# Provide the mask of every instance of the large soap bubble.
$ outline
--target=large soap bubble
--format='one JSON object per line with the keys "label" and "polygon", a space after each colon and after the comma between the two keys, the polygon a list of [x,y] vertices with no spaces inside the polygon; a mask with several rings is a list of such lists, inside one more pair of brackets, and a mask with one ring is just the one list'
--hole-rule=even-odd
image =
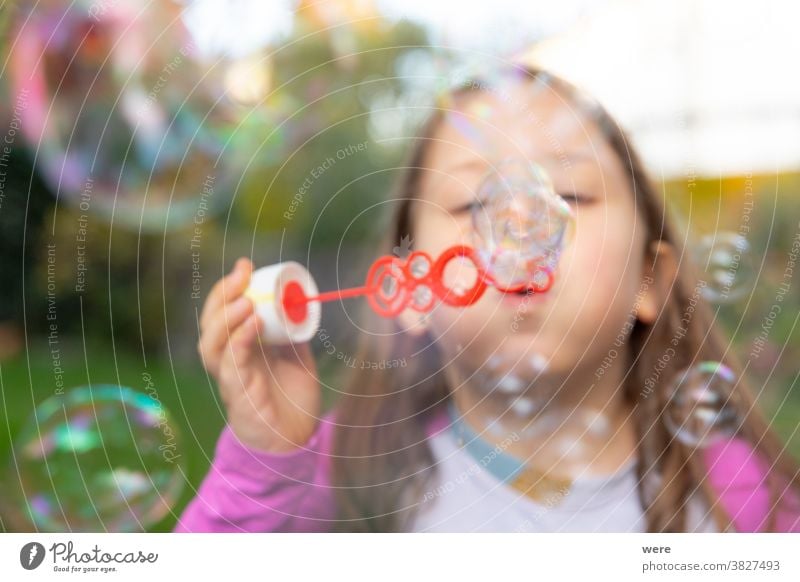
{"label": "large soap bubble", "polygon": [[[170,0],[111,2],[31,0],[20,3],[13,28],[7,80],[21,116],[21,129],[35,154],[38,169],[60,199],[71,201],[83,212],[101,213],[131,227],[158,230],[191,222],[199,214],[227,206],[225,198],[238,178],[239,157],[249,148],[242,148],[241,111],[236,102],[236,92],[226,90],[226,68],[202,57],[182,19],[182,4]],[[271,133],[269,125],[261,125],[261,136]]]}
{"label": "large soap bubble", "polygon": [[497,164],[484,180],[477,193],[478,203],[473,208],[473,223],[477,249],[484,269],[499,288],[521,287],[554,270],[567,238],[572,220],[572,212],[566,201],[557,195],[548,175],[540,166],[523,159],[511,159]]}
{"label": "large soap bubble", "polygon": [[39,406],[34,417],[22,431],[15,443],[16,474],[9,478],[19,482],[31,522],[38,531],[106,531],[117,532],[140,531],[164,518],[171,510],[186,482],[178,434],[158,400],[124,387],[101,385],[74,389],[61,396],[52,397]]}

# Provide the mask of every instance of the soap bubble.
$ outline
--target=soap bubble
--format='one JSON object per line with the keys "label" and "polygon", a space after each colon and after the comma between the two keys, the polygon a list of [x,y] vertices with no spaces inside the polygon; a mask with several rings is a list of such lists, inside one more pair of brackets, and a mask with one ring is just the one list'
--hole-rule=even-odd
{"label": "soap bubble", "polygon": [[75,388],[62,396],[52,397],[37,408],[35,416],[22,431],[15,443],[18,478],[30,512],[29,517],[36,529],[46,531],[140,531],[166,517],[179,496],[185,483],[183,461],[179,451],[178,435],[166,412],[157,400],[128,388],[110,385]]}
{"label": "soap bubble", "polygon": [[731,402],[732,393],[737,380],[736,376],[730,368],[718,362],[703,362],[678,374],[670,391],[670,397],[664,416],[665,424],[674,437],[685,445],[693,447],[703,447],[734,435],[739,425],[738,415]]}
{"label": "soap bubble", "polygon": [[[252,136],[239,126],[242,116],[235,92],[226,87],[226,66],[203,60],[182,18],[182,6],[177,2],[103,2],[47,0],[21,2],[14,25],[14,50],[10,52],[7,82],[20,104],[20,127],[31,147],[36,150],[37,168],[59,197],[76,204],[82,212],[98,213],[131,227],[157,230],[201,219],[227,205],[224,197],[241,173],[234,169],[234,159],[249,150],[241,141],[252,141]],[[258,132],[262,137],[271,132],[262,124]]]}
{"label": "soap bubble", "polygon": [[524,160],[515,160],[502,161],[489,173],[480,186],[477,195],[479,204],[475,205],[472,216],[477,250],[483,268],[498,287],[505,289],[525,286],[537,278],[537,272],[554,270],[566,240],[573,213],[567,203],[557,194],[546,172],[537,165]]}
{"label": "soap bubble", "polygon": [[755,278],[755,270],[751,245],[744,236],[730,232],[720,232],[705,236],[701,239],[696,252],[696,260],[701,270],[701,277],[706,284],[701,289],[701,293],[706,300],[716,303],[732,303],[746,296],[752,288]]}

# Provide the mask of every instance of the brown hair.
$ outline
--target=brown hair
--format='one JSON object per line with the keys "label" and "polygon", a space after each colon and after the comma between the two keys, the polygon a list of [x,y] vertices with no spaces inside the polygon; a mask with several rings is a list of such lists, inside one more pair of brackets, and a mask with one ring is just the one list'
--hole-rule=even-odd
{"label": "brown hair", "polygon": [[[427,334],[417,338],[399,331],[394,323],[366,312],[376,333],[363,336],[355,361],[370,362],[405,360],[409,365],[390,369],[355,369],[345,385],[349,388],[337,405],[333,451],[333,479],[339,511],[338,529],[353,531],[396,531],[406,529],[425,484],[436,468],[426,437],[425,424],[446,403],[450,392],[435,348]],[[711,309],[695,296],[696,278],[682,260],[667,300],[652,326],[637,321],[629,338],[629,367],[624,382],[624,395],[633,403],[638,440],[639,497],[645,513],[648,532],[685,532],[687,501],[697,491],[704,498],[721,531],[732,529],[732,516],[727,515],[709,482],[701,452],[673,439],[661,417],[669,399],[668,388],[680,369],[706,360],[722,362],[738,370],[721,335],[714,329]],[[682,248],[666,217],[665,205],[622,129],[603,108],[591,102],[591,114],[623,166],[645,226],[647,249],[658,240],[672,245],[681,258]],[[773,530],[781,492],[788,484],[800,490],[796,466],[757,407],[750,391],[740,380],[729,398],[741,421],[738,436],[746,440],[760,456],[775,463],[767,477],[772,503],[765,529]],[[415,142],[395,199],[399,202],[381,249],[388,255],[397,242],[414,232],[411,209],[424,161],[427,146],[443,117],[438,110],[432,115]],[[585,97],[567,83],[551,74],[525,67],[517,70],[547,83],[577,105],[586,105]],[[695,311],[666,368],[653,383],[651,376],[671,339],[675,337],[691,301]],[[482,84],[468,83],[453,95],[465,94]],[[642,390],[649,378],[653,393]]]}

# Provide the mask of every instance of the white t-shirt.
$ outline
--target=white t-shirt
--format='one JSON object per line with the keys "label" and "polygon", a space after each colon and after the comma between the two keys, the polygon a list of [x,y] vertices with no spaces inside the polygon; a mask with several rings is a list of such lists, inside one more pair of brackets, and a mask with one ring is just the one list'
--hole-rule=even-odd
{"label": "white t-shirt", "polygon": [[[436,465],[436,476],[425,491],[411,526],[412,531],[425,532],[645,532],[646,524],[638,493],[638,479],[635,462],[630,463],[617,473],[606,477],[588,476],[576,478],[566,493],[554,492],[539,502],[493,476],[466,450],[459,445],[453,430],[444,430],[429,439]],[[701,501],[695,497],[687,506],[687,531],[714,532],[718,529]]]}

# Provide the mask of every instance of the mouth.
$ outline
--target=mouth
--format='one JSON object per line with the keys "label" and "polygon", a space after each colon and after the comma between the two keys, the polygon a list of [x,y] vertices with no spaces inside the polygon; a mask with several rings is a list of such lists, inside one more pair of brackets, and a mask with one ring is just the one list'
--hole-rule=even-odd
{"label": "mouth", "polygon": [[536,292],[533,287],[527,287],[516,291],[499,291],[502,293],[504,302],[511,303],[517,305],[521,303],[530,303],[535,302],[537,303],[545,300],[546,296],[545,292]]}

